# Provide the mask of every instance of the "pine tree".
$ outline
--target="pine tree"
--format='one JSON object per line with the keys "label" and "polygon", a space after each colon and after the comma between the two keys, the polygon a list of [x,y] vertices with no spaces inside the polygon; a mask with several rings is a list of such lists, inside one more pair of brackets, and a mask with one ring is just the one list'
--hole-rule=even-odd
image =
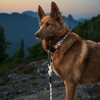
{"label": "pine tree", "polygon": [[15,51],[14,58],[23,58],[24,56],[24,40],[22,38],[20,45],[21,43],[21,45],[20,49]]}
{"label": "pine tree", "polygon": [[78,23],[80,24],[76,27],[76,34],[77,32],[79,36],[80,34],[81,38],[84,34],[83,33],[83,28],[82,23]]}
{"label": "pine tree", "polygon": [[24,40],[22,38],[21,42],[21,46],[19,52],[20,52],[20,56],[21,58],[24,57]]}
{"label": "pine tree", "polygon": [[3,27],[0,26],[0,64],[8,55],[5,53],[7,46],[6,37],[5,39],[4,31]]}

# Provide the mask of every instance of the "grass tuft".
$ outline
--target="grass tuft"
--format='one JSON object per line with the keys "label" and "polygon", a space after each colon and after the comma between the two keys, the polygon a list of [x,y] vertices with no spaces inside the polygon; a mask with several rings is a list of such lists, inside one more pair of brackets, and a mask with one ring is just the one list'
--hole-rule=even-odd
{"label": "grass tuft", "polygon": [[30,84],[33,85],[37,85],[37,81],[31,81]]}
{"label": "grass tuft", "polygon": [[24,74],[29,74],[35,70],[33,69],[37,68],[34,66],[30,66],[25,69],[23,71]]}

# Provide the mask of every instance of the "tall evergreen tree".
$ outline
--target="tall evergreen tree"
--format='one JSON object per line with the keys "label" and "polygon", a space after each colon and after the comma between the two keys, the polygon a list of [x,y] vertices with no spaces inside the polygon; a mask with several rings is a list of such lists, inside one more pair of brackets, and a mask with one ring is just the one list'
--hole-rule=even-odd
{"label": "tall evergreen tree", "polygon": [[22,38],[20,45],[21,43],[21,45],[20,49],[15,51],[14,57],[17,58],[23,58],[24,56],[24,40]]}
{"label": "tall evergreen tree", "polygon": [[0,64],[8,55],[5,53],[7,46],[6,37],[5,39],[4,31],[3,27],[0,26]]}
{"label": "tall evergreen tree", "polygon": [[20,52],[20,56],[21,58],[24,57],[24,40],[22,38],[21,42],[21,46],[19,52]]}

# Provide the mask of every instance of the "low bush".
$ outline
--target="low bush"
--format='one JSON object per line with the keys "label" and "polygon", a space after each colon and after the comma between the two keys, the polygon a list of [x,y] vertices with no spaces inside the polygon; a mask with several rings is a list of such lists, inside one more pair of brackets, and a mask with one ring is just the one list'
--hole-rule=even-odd
{"label": "low bush", "polygon": [[37,68],[34,66],[30,66],[25,69],[23,71],[24,74],[29,74],[35,70],[33,69]]}
{"label": "low bush", "polygon": [[37,81],[31,81],[30,84],[33,85],[37,85]]}
{"label": "low bush", "polygon": [[5,80],[1,80],[0,83],[0,85],[4,85],[5,84]]}
{"label": "low bush", "polygon": [[13,84],[17,82],[14,81],[9,81],[9,84]]}
{"label": "low bush", "polygon": [[32,73],[29,75],[33,76],[37,76],[41,74],[39,73]]}

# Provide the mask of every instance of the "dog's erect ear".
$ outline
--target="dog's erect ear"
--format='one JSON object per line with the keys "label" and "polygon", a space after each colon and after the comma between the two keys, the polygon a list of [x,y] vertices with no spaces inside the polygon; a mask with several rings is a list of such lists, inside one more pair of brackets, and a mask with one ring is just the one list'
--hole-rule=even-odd
{"label": "dog's erect ear", "polygon": [[52,2],[51,5],[51,9],[50,16],[53,17],[54,17],[58,22],[61,17],[61,14],[58,7],[55,2]]}
{"label": "dog's erect ear", "polygon": [[39,21],[41,21],[41,20],[45,15],[46,17],[46,15],[40,5],[38,7],[38,11]]}

